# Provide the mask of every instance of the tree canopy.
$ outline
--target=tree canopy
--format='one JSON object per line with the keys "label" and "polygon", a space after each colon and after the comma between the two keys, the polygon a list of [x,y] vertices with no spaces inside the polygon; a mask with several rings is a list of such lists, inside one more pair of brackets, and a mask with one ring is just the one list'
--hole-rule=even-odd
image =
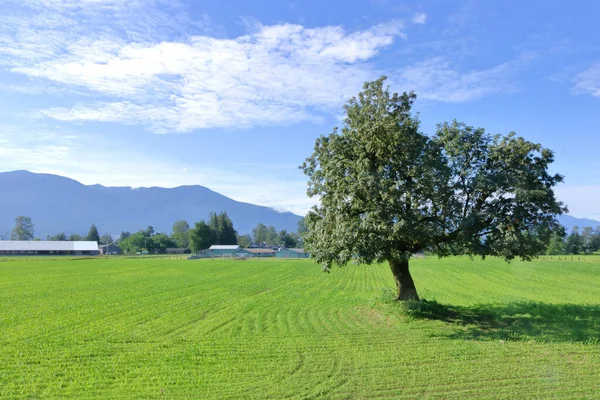
{"label": "tree canopy", "polygon": [[457,254],[502,256],[507,260],[517,257],[527,260],[545,251],[550,237],[560,228],[555,216],[567,210],[555,198],[553,187],[564,179],[561,175],[548,173],[548,166],[555,160],[552,151],[512,133],[503,136],[487,134],[482,128],[474,128],[456,121],[438,125],[436,134],[430,137],[419,131],[419,119],[410,112],[416,95],[412,93],[390,93],[382,78],[364,84],[363,91],[344,106],[346,117],[341,129],[335,128],[331,134],[317,138],[313,153],[300,167],[309,178],[307,194],[320,197],[320,203],[309,211],[305,219],[307,230],[304,234],[305,246],[326,271],[333,265],[343,265],[352,260],[358,263],[388,262],[396,282],[399,300],[418,300],[417,291],[409,271],[408,260],[416,252],[427,250],[441,256]]}
{"label": "tree canopy", "polygon": [[91,241],[100,242],[100,238],[98,230],[94,223],[90,227],[90,228],[86,237],[87,242],[88,241]]}
{"label": "tree canopy", "polygon": [[189,247],[189,233],[190,227],[188,222],[184,220],[178,220],[173,224],[172,231],[172,238],[175,242],[179,248],[185,248]]}
{"label": "tree canopy", "polygon": [[35,231],[34,229],[34,225],[30,217],[23,216],[19,216],[15,218],[15,224],[11,232],[10,238],[13,240],[26,241],[33,240]]}

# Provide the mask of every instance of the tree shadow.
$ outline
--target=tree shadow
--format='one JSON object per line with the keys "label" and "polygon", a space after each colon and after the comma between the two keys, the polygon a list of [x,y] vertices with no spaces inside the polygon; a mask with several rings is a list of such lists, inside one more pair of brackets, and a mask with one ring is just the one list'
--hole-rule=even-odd
{"label": "tree shadow", "polygon": [[432,301],[425,300],[407,305],[407,313],[415,319],[443,321],[449,325],[449,329],[442,336],[455,339],[480,340],[507,340],[553,342],[565,342],[600,343],[600,305],[552,304],[537,302],[521,302],[502,304],[487,304],[471,306],[459,306],[447,305]]}

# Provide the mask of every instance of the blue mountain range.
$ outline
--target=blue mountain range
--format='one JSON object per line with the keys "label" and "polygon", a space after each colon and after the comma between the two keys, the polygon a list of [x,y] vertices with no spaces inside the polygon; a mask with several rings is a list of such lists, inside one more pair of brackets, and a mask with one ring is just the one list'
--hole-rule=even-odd
{"label": "blue mountain range", "polygon": [[280,212],[271,208],[236,201],[202,186],[182,186],[174,188],[151,187],[147,188],[115,187],[107,187],[99,185],[84,185],[74,180],[57,175],[33,173],[25,171],[0,172],[0,234],[5,235],[11,231],[16,217],[21,215],[31,217],[35,227],[35,236],[44,239],[49,235],[60,233],[86,235],[92,223],[96,225],[100,233],[109,233],[116,237],[123,231],[135,232],[152,225],[156,232],[170,233],[174,221],[185,220],[191,225],[202,219],[207,219],[211,211],[217,212],[226,211],[239,234],[250,233],[259,222],[292,232],[297,231],[297,223],[303,217],[289,212]]}
{"label": "blue mountain range", "polygon": [[[240,234],[250,233],[259,222],[292,232],[297,231],[297,223],[303,217],[289,212],[280,212],[271,208],[236,201],[202,186],[182,186],[174,188],[151,187],[134,189],[130,187],[107,187],[99,185],[84,185],[74,180],[57,175],[33,173],[25,171],[0,172],[0,234],[5,235],[11,231],[15,217],[21,215],[31,217],[35,226],[35,235],[43,239],[48,235],[64,232],[68,235],[74,233],[85,235],[91,224],[95,224],[101,233],[109,233],[116,237],[122,231],[134,232],[152,225],[156,231],[169,233],[175,220],[187,220],[192,227],[194,222],[208,218],[209,212],[226,211]],[[573,227],[600,226],[600,221],[564,215],[558,218],[569,232]]]}

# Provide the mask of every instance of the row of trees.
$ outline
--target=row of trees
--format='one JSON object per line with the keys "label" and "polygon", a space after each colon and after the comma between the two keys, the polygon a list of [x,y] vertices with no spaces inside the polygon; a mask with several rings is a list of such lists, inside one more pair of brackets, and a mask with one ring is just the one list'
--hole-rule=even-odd
{"label": "row of trees", "polygon": [[570,254],[574,255],[581,254],[590,254],[600,251],[600,225],[594,229],[591,227],[584,227],[581,231],[579,227],[575,226],[569,235],[561,235],[557,234],[552,237],[548,246],[547,251],[547,255],[565,255]]}
{"label": "row of trees", "polygon": [[[35,237],[35,226],[31,218],[26,216],[19,216],[15,218],[15,224],[11,232],[9,237],[3,237],[3,239],[18,240],[18,241],[41,240],[41,239]],[[112,243],[112,238],[110,234],[105,234],[100,236],[97,228],[93,223],[86,235],[73,234],[68,236],[64,233],[59,233],[51,236],[47,235],[46,240],[53,241],[79,241],[83,240],[96,241],[105,244]]]}
{"label": "row of trees", "polygon": [[[226,212],[217,213],[211,212],[207,221],[203,220],[196,222],[193,229],[186,220],[178,220],[173,225],[171,235],[156,232],[152,226],[134,233],[123,231],[115,241],[110,233],[100,235],[95,224],[91,225],[87,235],[72,234],[68,236],[64,233],[59,233],[52,236],[48,235],[46,240],[57,241],[78,241],[83,240],[96,241],[102,244],[116,243],[126,252],[136,252],[146,250],[150,252],[163,252],[169,247],[188,248],[195,252],[209,247],[214,244],[229,245],[237,244],[243,247],[247,247],[254,243],[264,244],[269,246],[296,247],[302,245],[302,234],[306,229],[303,219],[298,223],[298,232],[289,232],[285,230],[277,231],[274,226],[269,226],[259,223],[253,230],[251,235],[239,235],[234,228],[233,223]],[[34,240],[34,226],[30,217],[20,216],[15,219],[15,226],[10,236],[11,240]]]}

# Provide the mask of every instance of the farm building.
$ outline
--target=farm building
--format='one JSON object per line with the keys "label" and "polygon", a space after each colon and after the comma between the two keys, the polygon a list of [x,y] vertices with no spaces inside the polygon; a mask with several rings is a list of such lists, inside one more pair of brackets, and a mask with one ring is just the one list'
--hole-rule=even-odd
{"label": "farm building", "polygon": [[0,255],[95,255],[99,254],[99,250],[98,243],[94,241],[0,241]]}
{"label": "farm building", "polygon": [[280,251],[276,253],[276,257],[281,258],[309,258],[309,254],[304,251],[304,249],[298,248],[285,248],[280,250]]}
{"label": "farm building", "polygon": [[188,254],[190,253],[190,249],[186,248],[167,248],[166,250],[166,254]]}
{"label": "farm building", "polygon": [[107,255],[115,255],[122,254],[122,249],[118,246],[113,244],[109,244],[107,245],[103,245],[99,247],[99,250],[100,254]]}
{"label": "farm building", "polygon": [[199,256],[208,257],[230,257],[237,251],[241,250],[241,246],[237,245],[213,245],[208,249],[197,252]]}
{"label": "farm building", "polygon": [[249,248],[244,250],[248,251],[246,252],[252,253],[253,257],[275,257],[275,255],[276,251],[272,249],[268,248]]}

